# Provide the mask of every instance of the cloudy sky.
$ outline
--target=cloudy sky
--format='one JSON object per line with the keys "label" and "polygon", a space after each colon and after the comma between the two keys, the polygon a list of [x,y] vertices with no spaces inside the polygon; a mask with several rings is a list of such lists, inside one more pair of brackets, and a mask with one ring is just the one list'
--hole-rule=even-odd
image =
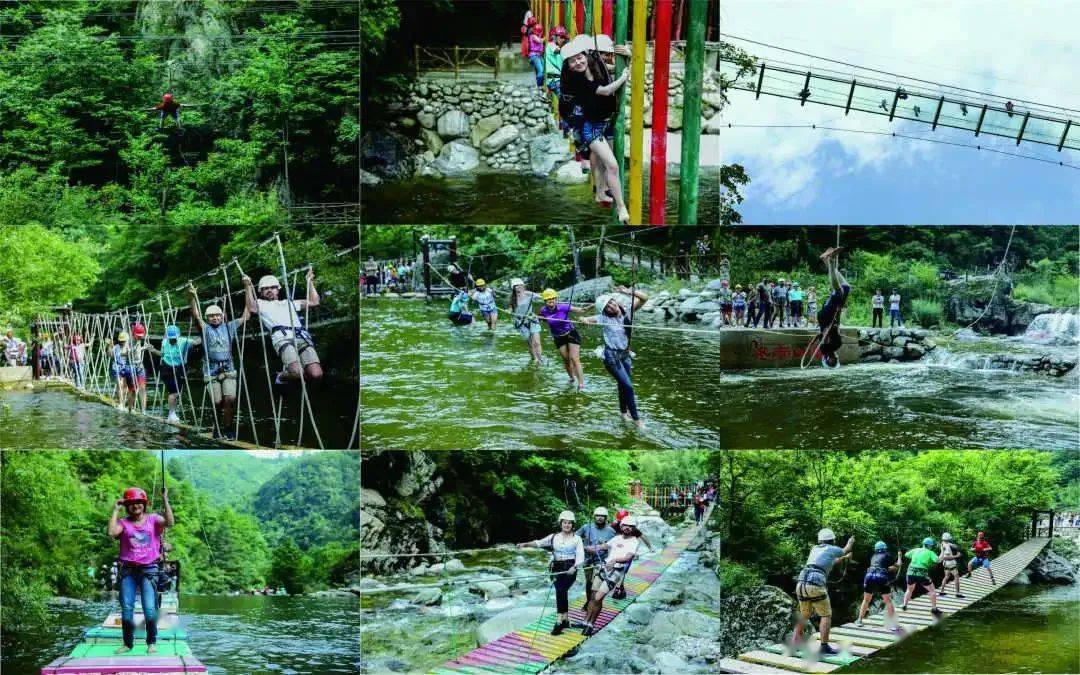
{"label": "cloudy sky", "polygon": [[[1080,223],[1080,170],[968,149],[888,137],[816,130],[732,128],[721,132],[723,161],[742,163],[752,180],[740,209],[745,223]],[[1074,110],[1060,114],[1080,120],[1080,45],[1075,28],[1080,25],[1080,2],[1065,0],[905,2],[826,0],[726,0],[721,3],[721,32],[833,59],[945,84]],[[917,133],[937,139],[988,146],[1080,165],[1080,152],[992,138],[940,127],[932,134],[926,125],[853,112],[846,117],[840,109],[766,96],[754,101],[753,93],[733,92],[723,122],[734,124],[826,124],[853,129]],[[730,39],[756,57],[831,68],[853,75],[852,69]]]}

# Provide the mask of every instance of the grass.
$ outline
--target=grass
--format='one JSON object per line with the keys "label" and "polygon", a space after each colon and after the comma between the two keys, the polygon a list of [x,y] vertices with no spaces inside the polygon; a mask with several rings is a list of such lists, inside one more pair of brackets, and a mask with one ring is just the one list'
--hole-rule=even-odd
{"label": "grass", "polygon": [[1054,276],[1056,277],[1032,276],[1016,283],[1013,293],[1013,297],[1019,300],[1051,305],[1055,307],[1075,307],[1080,305],[1080,277],[1072,275]]}

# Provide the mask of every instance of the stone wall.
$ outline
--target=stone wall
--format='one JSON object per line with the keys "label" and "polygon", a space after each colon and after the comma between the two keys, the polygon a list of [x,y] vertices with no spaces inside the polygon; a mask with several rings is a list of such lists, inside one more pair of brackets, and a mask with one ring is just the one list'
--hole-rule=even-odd
{"label": "stone wall", "polygon": [[[573,157],[570,143],[557,128],[549,99],[531,80],[495,80],[464,81],[426,77],[413,82],[403,101],[393,107],[401,114],[390,125],[391,129],[411,137],[415,156],[412,169],[416,175],[453,177],[478,173],[530,173],[541,176],[552,174],[564,182],[584,182],[586,178],[575,165],[565,168]],[[718,133],[720,128],[720,109],[724,102],[718,71],[706,69],[702,100],[702,133]],[[682,125],[683,85],[682,72],[672,72],[669,87],[669,131],[678,132]],[[647,72],[645,126],[651,126],[652,74]]]}
{"label": "stone wall", "polygon": [[936,343],[929,337],[928,331],[920,329],[894,328],[887,329],[880,328],[876,329],[859,329],[860,359],[863,363],[918,360],[937,347]]}

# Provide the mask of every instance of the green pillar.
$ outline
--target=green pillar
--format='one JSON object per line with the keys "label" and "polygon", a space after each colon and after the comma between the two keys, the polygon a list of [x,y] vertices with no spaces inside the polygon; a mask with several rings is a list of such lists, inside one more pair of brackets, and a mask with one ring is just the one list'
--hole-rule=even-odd
{"label": "green pillar", "polygon": [[[629,86],[624,86],[619,90],[616,121],[615,123],[613,151],[617,159],[619,176],[625,198],[627,182],[626,178],[625,139],[627,123],[626,106],[626,98]],[[626,44],[628,32],[629,12],[629,0],[616,0],[614,15],[614,44]],[[627,59],[620,55],[616,55],[616,78],[620,76],[629,65]],[[612,211],[612,222],[618,225],[617,212],[613,206]],[[634,49],[645,49],[645,45],[634,45]]]}
{"label": "green pillar", "polygon": [[689,4],[688,31],[685,58],[680,184],[678,224],[693,225],[697,224],[699,194],[698,194],[703,76],[705,49],[705,35],[708,3],[702,0],[691,0]]}

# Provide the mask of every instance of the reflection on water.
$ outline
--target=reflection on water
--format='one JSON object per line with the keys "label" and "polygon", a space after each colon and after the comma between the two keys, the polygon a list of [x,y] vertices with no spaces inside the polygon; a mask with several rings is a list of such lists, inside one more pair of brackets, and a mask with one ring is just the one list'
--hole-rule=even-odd
{"label": "reflection on water", "polygon": [[586,391],[575,393],[546,333],[541,337],[547,364],[531,367],[524,343],[506,323],[493,336],[484,327],[452,328],[445,318],[445,303],[365,299],[361,312],[365,329],[361,347],[363,439],[367,447],[426,449],[615,447],[626,448],[812,448],[827,447],[839,449],[955,447],[984,448],[1078,448],[1076,411],[1080,405],[1075,371],[1062,378],[1002,371],[984,371],[938,363],[856,365],[827,372],[820,368],[741,371],[723,371],[714,364],[717,345],[707,335],[643,330],[634,335],[634,381],[647,430],[639,433],[619,418],[615,385],[591,351],[601,342],[596,328],[582,328]]}
{"label": "reflection on water", "polygon": [[[361,208],[361,222],[383,224],[441,223],[514,224],[556,223],[599,224],[611,221],[611,210],[597,207],[589,185],[563,185],[546,178],[524,175],[491,174],[457,179],[418,178],[406,181],[389,181],[377,186],[365,187]],[[719,171],[703,167],[699,174],[699,192],[698,225],[719,224]],[[668,178],[666,194],[666,223],[678,222],[679,180]],[[648,205],[648,181],[646,177],[643,204]]]}
{"label": "reflection on water", "polygon": [[[246,596],[185,596],[181,598],[181,617],[193,654],[216,675],[269,673],[326,675],[359,672],[359,648],[360,614],[357,598]],[[119,611],[114,599],[50,610],[50,618],[56,622],[46,630],[15,632],[4,629],[2,670],[5,674],[26,675],[40,672],[41,666],[67,653],[79,642],[85,629],[101,622],[109,612]]]}

